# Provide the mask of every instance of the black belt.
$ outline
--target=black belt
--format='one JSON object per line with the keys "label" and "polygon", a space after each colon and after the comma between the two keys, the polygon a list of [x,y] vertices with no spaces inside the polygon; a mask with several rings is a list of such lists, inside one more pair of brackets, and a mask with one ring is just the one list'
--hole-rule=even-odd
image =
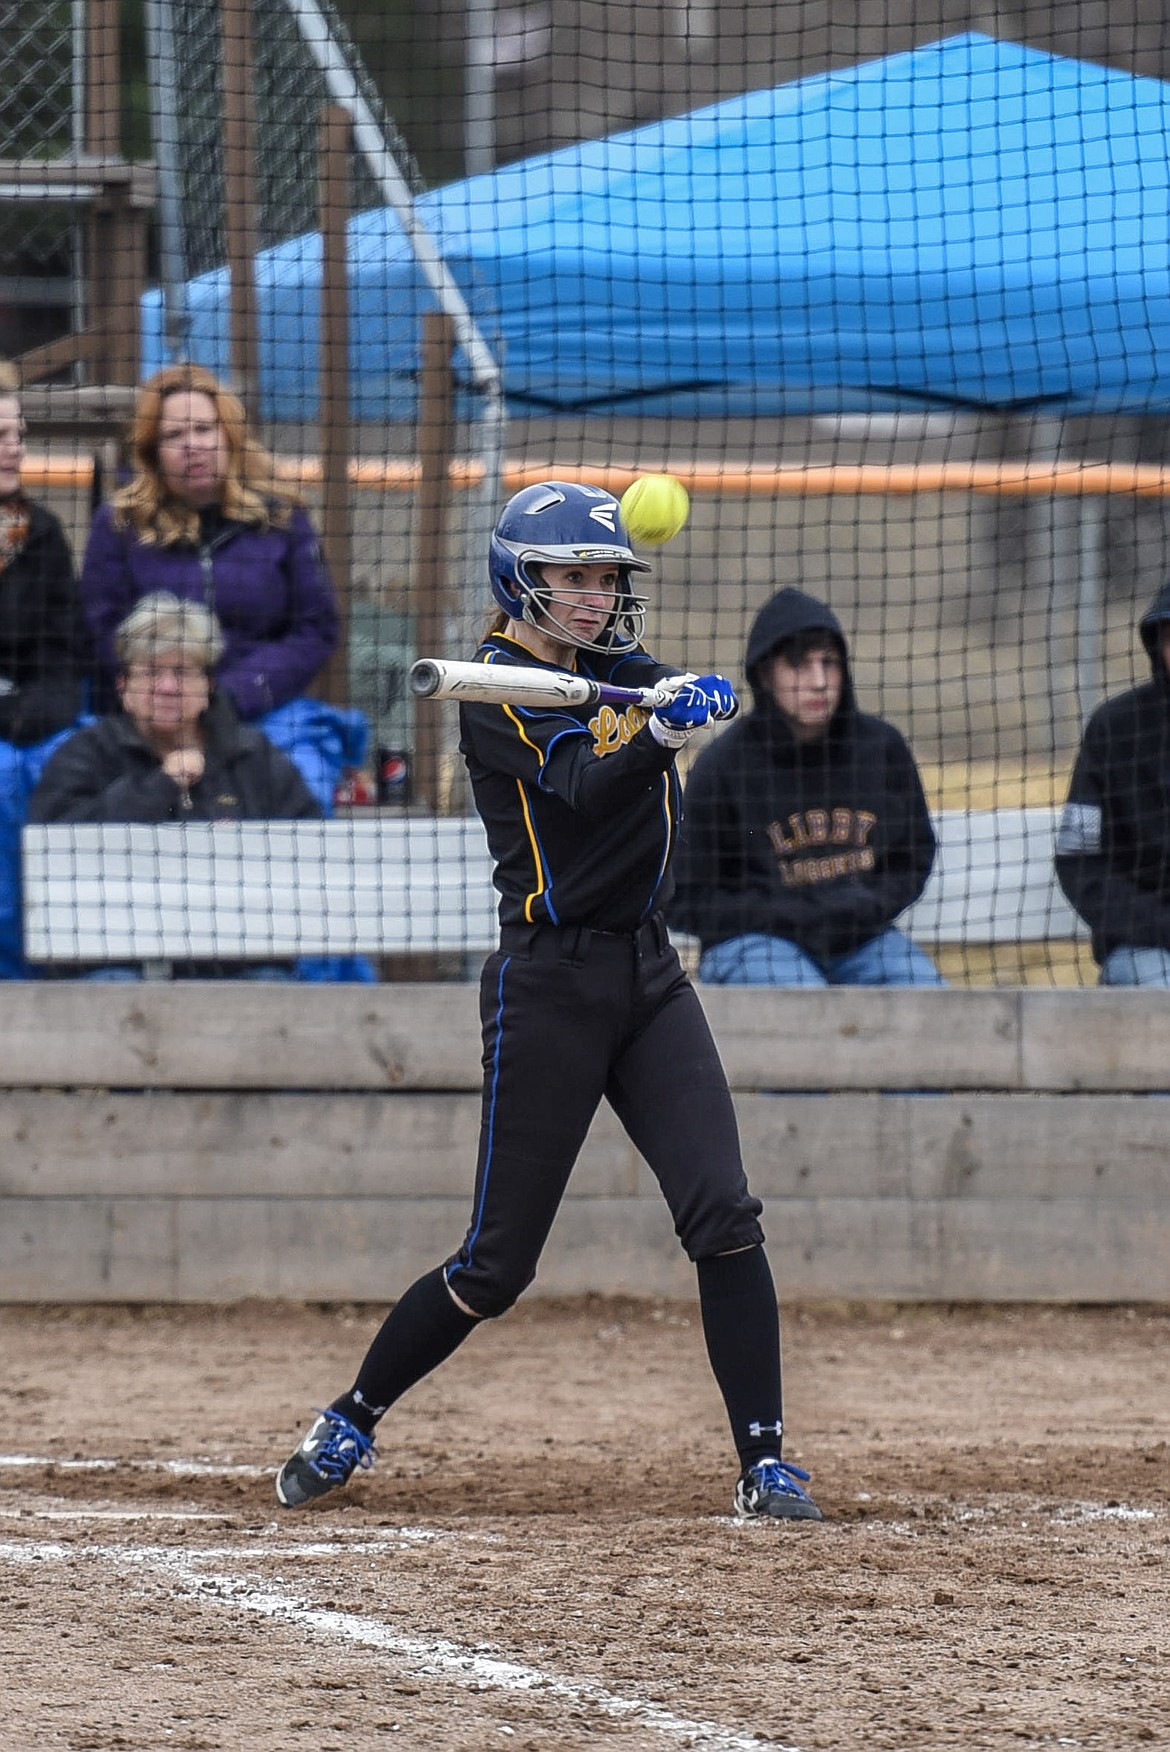
{"label": "black belt", "polygon": [[609,931],[583,925],[523,924],[505,924],[500,928],[500,949],[509,953],[547,954],[563,960],[581,963],[593,952],[624,948],[642,953],[663,953],[669,945],[669,935],[662,913],[654,913],[639,926],[628,931]]}

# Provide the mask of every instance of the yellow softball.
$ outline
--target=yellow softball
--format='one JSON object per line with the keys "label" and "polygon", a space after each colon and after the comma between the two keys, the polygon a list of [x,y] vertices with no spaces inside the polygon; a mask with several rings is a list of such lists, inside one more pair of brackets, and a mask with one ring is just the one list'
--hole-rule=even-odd
{"label": "yellow softball", "polygon": [[689,512],[689,496],[680,481],[668,474],[648,474],[637,478],[627,489],[621,498],[621,511],[628,532],[633,540],[649,545],[661,545],[677,535],[686,523]]}

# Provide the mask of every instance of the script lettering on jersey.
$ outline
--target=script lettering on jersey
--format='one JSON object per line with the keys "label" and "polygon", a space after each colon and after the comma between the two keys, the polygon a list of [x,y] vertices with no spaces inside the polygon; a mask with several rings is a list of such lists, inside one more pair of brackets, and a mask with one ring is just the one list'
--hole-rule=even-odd
{"label": "script lettering on jersey", "polygon": [[645,708],[632,705],[620,711],[611,705],[603,705],[589,721],[588,727],[593,736],[594,752],[601,757],[614,752],[632,739],[648,720],[650,714]]}
{"label": "script lettering on jersey", "polygon": [[[778,860],[781,878],[786,886],[801,887],[872,871],[875,866],[875,855],[868,842],[878,818],[872,812],[836,807],[831,810],[813,809],[792,813],[784,822],[774,821],[765,830]],[[824,855],[805,855],[824,851]]]}

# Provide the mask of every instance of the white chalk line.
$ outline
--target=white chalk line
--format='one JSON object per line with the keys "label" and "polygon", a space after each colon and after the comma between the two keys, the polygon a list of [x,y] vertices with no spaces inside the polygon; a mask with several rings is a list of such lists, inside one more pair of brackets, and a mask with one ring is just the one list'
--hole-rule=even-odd
{"label": "white chalk line", "polygon": [[[203,1457],[162,1460],[153,1458],[61,1457],[12,1453],[0,1455],[0,1469],[50,1469],[69,1471],[160,1473],[174,1477],[209,1478],[275,1478],[277,1467],[219,1461]],[[1077,1501],[1044,1511],[1054,1521],[1094,1520],[1143,1521],[1161,1518],[1159,1510],[1113,1502]],[[918,1532],[947,1520],[972,1521],[1010,1517],[1019,1513],[1019,1504],[1013,1504],[1010,1508],[949,1502],[944,1513],[914,1526],[901,1521],[891,1522],[875,1517],[870,1524],[875,1531]],[[756,1532],[764,1523],[732,1515],[715,1515],[708,1518],[716,1524]],[[902,1506],[920,1500],[896,1493],[889,1500]],[[871,1493],[859,1492],[856,1500],[872,1501]],[[1028,1514],[1035,1517],[1040,1511],[1029,1507]]]}
{"label": "white chalk line", "polygon": [[[386,1554],[419,1546],[445,1543],[500,1544],[499,1536],[466,1530],[405,1526],[384,1529],[372,1536],[365,1530],[339,1529],[329,1541],[289,1538],[266,1544],[255,1541],[245,1546],[200,1546],[189,1559],[200,1562],[217,1559],[300,1557],[314,1559]],[[222,1512],[194,1509],[153,1510],[132,1507],[115,1509],[57,1504],[6,1509],[0,1509],[0,1518],[20,1522],[52,1521],[70,1524],[107,1521],[209,1521],[221,1524],[233,1517]],[[276,1532],[276,1523],[262,1531]]]}
{"label": "white chalk line", "polygon": [[1106,1520],[1127,1521],[1151,1521],[1158,1518],[1157,1511],[1149,1508],[1140,1508],[1114,1501],[1104,1504],[1083,1501],[1079,1501],[1059,1509],[1052,1518],[1063,1523]]}
{"label": "white chalk line", "polygon": [[[945,1505],[926,1516],[919,1515],[913,1520],[885,1520],[876,1516],[861,1523],[862,1530],[874,1537],[892,1535],[924,1539],[948,1524],[958,1524],[968,1527],[1014,1525],[1025,1529],[1032,1525],[1066,1526],[1086,1522],[1110,1521],[1136,1523],[1154,1522],[1163,1517],[1163,1510],[1113,1501],[1102,1503],[1080,1500],[1055,1504],[1046,1499],[1042,1502],[1031,1496],[980,1504],[948,1500]],[[900,1507],[917,1506],[923,1499],[899,1493],[887,1499]],[[868,1493],[860,1493],[865,1501],[872,1500]]]}
{"label": "white chalk line", "polygon": [[63,1471],[125,1471],[160,1472],[176,1476],[207,1477],[275,1477],[276,1468],[218,1462],[204,1459],[175,1459],[169,1460],[147,1459],[73,1458],[37,1455],[1,1454],[0,1469],[51,1468]]}
{"label": "white chalk line", "polygon": [[224,1512],[195,1509],[99,1508],[35,1507],[0,1508],[0,1519],[23,1521],[106,1521],[111,1522],[166,1521],[174,1522],[211,1521],[219,1523],[232,1517]]}
{"label": "white chalk line", "polygon": [[[395,1658],[415,1678],[447,1680],[472,1689],[537,1694],[620,1721],[643,1726],[664,1739],[717,1752],[800,1752],[800,1748],[728,1729],[717,1723],[682,1717],[649,1700],[621,1696],[595,1681],[567,1678],[450,1641],[403,1635],[372,1616],[318,1607],[261,1579],[222,1571],[203,1574],[198,1565],[213,1553],[178,1552],[164,1548],[88,1545],[80,1552],[60,1543],[0,1541],[0,1562],[39,1564],[50,1562],[105,1562],[121,1572],[146,1571],[164,1581],[176,1597],[280,1623],[332,1642],[373,1649]],[[256,1557],[256,1551],[237,1547],[231,1554],[238,1561]]]}

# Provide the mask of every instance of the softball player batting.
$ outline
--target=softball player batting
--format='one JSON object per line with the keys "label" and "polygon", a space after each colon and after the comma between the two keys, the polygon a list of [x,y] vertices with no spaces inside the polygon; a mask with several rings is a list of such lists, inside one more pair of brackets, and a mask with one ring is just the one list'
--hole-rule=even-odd
{"label": "softball player batting", "polygon": [[[762,1207],[746,1185],[731,1097],[701,1006],[668,939],[661,912],[679,815],[676,753],[697,728],[736,711],[734,690],[720,675],[707,675],[684,682],[671,702],[655,709],[462,703],[460,743],[496,866],[502,932],[481,976],[484,1080],[481,1131],[470,1227],[458,1252],[409,1287],[378,1331],[351,1387],[319,1414],[277,1477],[277,1497],[289,1509],[324,1496],[375,1461],[375,1426],[403,1394],[456,1350],[482,1320],[503,1314],[529,1285],[594,1112],[605,1096],[658,1180],[697,1276],[707,1353],[727,1409],[741,1468],[733,1504],[742,1516],[820,1520],[803,1470],[783,1460],[779,1320],[759,1219]],[[490,585],[500,611],[476,657],[483,664],[576,669],[601,682],[642,687],[677,673],[649,656],[639,643],[646,605],[632,581],[650,568],[632,553],[616,500],[607,491],[549,481],[520,491],[505,507],[490,543]]]}

